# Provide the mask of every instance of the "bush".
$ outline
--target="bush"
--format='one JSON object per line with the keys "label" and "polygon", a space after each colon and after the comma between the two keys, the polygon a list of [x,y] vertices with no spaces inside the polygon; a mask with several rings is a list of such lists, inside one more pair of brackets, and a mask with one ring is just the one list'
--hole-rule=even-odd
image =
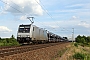
{"label": "bush", "polygon": [[74,43],[74,46],[78,47],[78,43]]}
{"label": "bush", "polygon": [[79,53],[75,53],[73,56],[73,58],[83,60],[85,59],[85,54]]}
{"label": "bush", "polygon": [[14,46],[19,45],[19,44],[16,39],[15,39],[13,35],[12,34],[11,38],[8,38],[0,39],[0,46]]}

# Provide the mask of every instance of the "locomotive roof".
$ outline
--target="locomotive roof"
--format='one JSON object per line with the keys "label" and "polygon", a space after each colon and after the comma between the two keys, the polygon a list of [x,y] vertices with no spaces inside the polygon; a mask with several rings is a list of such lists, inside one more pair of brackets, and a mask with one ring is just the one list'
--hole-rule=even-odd
{"label": "locomotive roof", "polygon": [[24,24],[26,25],[23,24],[18,26],[30,26],[32,24]]}

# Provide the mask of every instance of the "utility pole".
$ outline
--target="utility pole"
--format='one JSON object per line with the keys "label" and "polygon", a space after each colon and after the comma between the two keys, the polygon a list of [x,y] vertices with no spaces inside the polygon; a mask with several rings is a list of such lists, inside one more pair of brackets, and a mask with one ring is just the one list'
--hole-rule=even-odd
{"label": "utility pole", "polygon": [[74,40],[74,28],[72,28],[73,32],[72,30],[72,43]]}
{"label": "utility pole", "polygon": [[[27,17],[27,20],[28,18],[31,22],[32,25],[34,23],[33,19],[35,18],[33,17]],[[30,20],[30,18],[31,18],[31,19]]]}

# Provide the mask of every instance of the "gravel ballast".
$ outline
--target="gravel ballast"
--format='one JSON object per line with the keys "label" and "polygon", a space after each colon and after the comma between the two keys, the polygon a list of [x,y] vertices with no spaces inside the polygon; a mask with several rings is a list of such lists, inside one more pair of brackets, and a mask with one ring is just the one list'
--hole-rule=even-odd
{"label": "gravel ballast", "polygon": [[54,46],[44,48],[35,50],[22,53],[18,54],[16,54],[9,56],[5,56],[4,58],[0,58],[0,60],[52,60],[52,59],[58,52],[59,51],[65,48],[67,48],[68,45],[70,45],[70,43],[66,43],[62,44]]}

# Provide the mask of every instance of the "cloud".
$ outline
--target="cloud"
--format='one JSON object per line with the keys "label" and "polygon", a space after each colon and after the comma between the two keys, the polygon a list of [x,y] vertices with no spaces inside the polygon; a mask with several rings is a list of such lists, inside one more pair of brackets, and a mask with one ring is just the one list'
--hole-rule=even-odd
{"label": "cloud", "polygon": [[7,13],[3,10],[3,9],[1,5],[0,8],[0,15],[5,14]]}
{"label": "cloud", "polygon": [[[35,15],[36,16],[36,15],[43,15],[43,10],[41,7],[38,3],[40,3],[39,0],[19,0],[17,1],[17,0],[3,0],[5,3],[8,3],[4,6],[4,8],[3,7],[4,11],[9,12],[15,15]],[[38,3],[37,2],[38,2]]]}
{"label": "cloud", "polygon": [[77,25],[82,26],[86,28],[90,28],[90,24],[89,24],[85,22],[82,22]]}
{"label": "cloud", "polygon": [[21,15],[20,20],[26,20],[27,17],[26,16],[22,16]]}
{"label": "cloud", "polygon": [[74,8],[72,7],[76,8],[74,7],[81,8],[90,9],[89,4],[90,6],[90,3],[81,3],[77,4],[74,4],[66,6],[64,7],[69,8]]}
{"label": "cloud", "polygon": [[56,29],[60,27],[56,25],[57,26],[52,25],[54,26],[50,26],[50,27]]}
{"label": "cloud", "polygon": [[[47,22],[42,22],[42,25],[37,23],[39,26],[42,26],[46,28],[53,28],[57,29],[62,28],[73,28],[73,26],[77,26],[80,21],[81,20],[76,19],[78,20],[75,19],[73,20],[60,20]],[[74,18],[77,18],[75,15]]]}
{"label": "cloud", "polygon": [[10,32],[13,31],[4,26],[0,26],[0,32]]}
{"label": "cloud", "polygon": [[78,20],[79,18],[80,17],[74,16],[72,16],[71,20]]}
{"label": "cloud", "polygon": [[67,8],[76,7],[81,7],[85,5],[83,4],[74,4],[72,5],[66,6]]}
{"label": "cloud", "polygon": [[74,19],[78,18],[76,16],[72,16],[73,20]]}

